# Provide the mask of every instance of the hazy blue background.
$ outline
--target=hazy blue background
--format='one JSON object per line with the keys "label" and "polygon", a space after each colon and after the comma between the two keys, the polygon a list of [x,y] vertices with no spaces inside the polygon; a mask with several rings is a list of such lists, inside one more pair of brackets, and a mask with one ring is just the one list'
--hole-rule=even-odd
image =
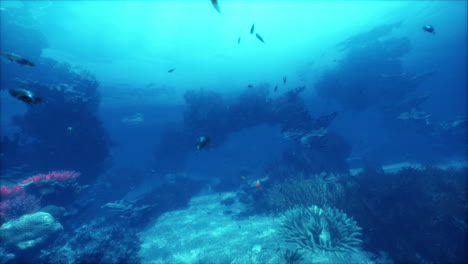
{"label": "hazy blue background", "polygon": [[[391,36],[410,37],[412,50],[404,59],[404,67],[409,75],[433,70],[438,73],[418,89],[428,89],[434,94],[425,104],[435,121],[464,115],[466,111],[466,1],[220,1],[221,15],[216,12],[209,1],[128,1],[14,2],[1,2],[6,11],[9,6],[26,5],[33,7],[39,28],[50,43],[43,55],[85,67],[98,78],[102,95],[101,113],[116,145],[114,158],[129,161],[149,163],[152,158],[151,150],[158,138],[158,126],[169,121],[173,122],[180,119],[180,108],[185,90],[202,88],[211,89],[227,95],[242,91],[249,84],[269,83],[273,86],[281,82],[284,75],[288,77],[287,90],[302,85],[308,86],[305,95],[313,114],[337,110],[337,105],[315,102],[313,83],[324,70],[337,66],[337,61],[342,55],[336,45],[359,33],[368,31],[380,25],[401,22],[401,26],[395,29]],[[370,139],[381,126],[376,119],[369,121],[373,134],[361,124],[354,126],[342,120],[352,117],[361,121],[364,114],[347,110],[332,126],[349,140],[357,142],[364,136]],[[141,113],[145,122],[134,125],[123,123],[121,119]],[[263,37],[266,43],[262,43],[249,33],[251,24],[255,22],[255,31]],[[422,31],[421,26],[432,23],[437,31],[435,35]],[[10,110],[20,107],[16,104]],[[382,144],[389,144],[380,138]],[[168,73],[173,67],[175,72]],[[242,40],[237,44],[238,36]]]}
{"label": "hazy blue background", "polygon": [[[104,86],[118,84],[145,85],[152,82],[164,83],[180,90],[207,87],[225,91],[239,90],[248,83],[267,82],[276,83],[284,75],[288,75],[291,82],[300,84],[304,81],[297,75],[307,67],[312,67],[305,79],[309,79],[326,67],[332,65],[336,44],[357,33],[366,31],[382,24],[403,22],[396,34],[410,36],[414,49],[408,58],[409,65],[422,65],[435,68],[442,63],[463,55],[461,39],[465,40],[466,22],[466,2],[418,1],[258,1],[220,1],[222,16],[212,9],[210,1],[115,1],[73,1],[49,3],[23,2],[29,5],[41,5],[45,7],[37,15],[41,30],[47,36],[50,46],[44,55],[82,65],[95,74]],[[421,31],[421,25],[427,22],[436,26],[437,38]],[[256,30],[265,40],[265,46],[248,32],[253,22],[256,26]],[[173,74],[168,75],[166,71],[171,68],[177,68]],[[241,44],[237,45],[237,38],[241,36]],[[428,51],[432,53],[430,58],[425,55]]]}

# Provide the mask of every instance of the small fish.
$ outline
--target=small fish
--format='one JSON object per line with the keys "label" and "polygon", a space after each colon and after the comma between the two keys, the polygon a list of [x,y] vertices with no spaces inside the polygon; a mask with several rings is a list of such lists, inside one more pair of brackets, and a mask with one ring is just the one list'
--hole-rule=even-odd
{"label": "small fish", "polygon": [[258,190],[261,186],[260,180],[257,180],[255,186]]}
{"label": "small fish", "polygon": [[210,142],[210,138],[203,136],[201,136],[197,141],[196,146],[196,150],[200,150],[205,147],[206,147],[206,145]]}
{"label": "small fish", "polygon": [[250,31],[250,34],[253,34],[254,32],[255,24],[252,24]]}
{"label": "small fish", "polygon": [[220,8],[218,2],[218,0],[211,0],[211,2],[216,11],[221,14]]}
{"label": "small fish", "polygon": [[239,36],[237,43],[238,44],[240,44],[241,38]]}
{"label": "small fish", "polygon": [[246,87],[251,88],[253,87],[253,85],[249,85]]}
{"label": "small fish", "polygon": [[422,29],[427,32],[434,34],[435,34],[435,30],[433,26],[429,25],[424,25]]}
{"label": "small fish", "polygon": [[283,83],[285,84],[287,80],[287,77],[285,76],[283,76]]}
{"label": "small fish", "polygon": [[245,176],[241,176],[241,179],[244,180],[247,178]]}
{"label": "small fish", "polygon": [[257,33],[256,32],[256,37],[263,43],[265,43],[262,37]]}
{"label": "small fish", "polygon": [[121,122],[127,125],[137,125],[141,124],[144,120],[144,118],[143,114],[139,113],[135,113],[137,114],[130,115],[125,117],[120,120]]}
{"label": "small fish", "polygon": [[173,69],[168,70],[168,73],[170,73],[174,71],[175,69],[176,68],[171,68]]}
{"label": "small fish", "polygon": [[71,133],[73,131],[73,127],[69,126],[67,128],[67,132]]}
{"label": "small fish", "polygon": [[7,58],[8,60],[13,61],[19,64],[27,66],[31,66],[31,67],[35,66],[32,62],[15,54],[11,53],[8,53],[0,52],[0,56],[1,55]]}
{"label": "small fish", "polygon": [[278,85],[276,85],[274,89],[274,92],[276,92],[278,88]]}
{"label": "small fish", "polygon": [[42,99],[34,95],[31,91],[24,89],[10,89],[9,92],[12,96],[28,104],[37,104],[42,102]]}

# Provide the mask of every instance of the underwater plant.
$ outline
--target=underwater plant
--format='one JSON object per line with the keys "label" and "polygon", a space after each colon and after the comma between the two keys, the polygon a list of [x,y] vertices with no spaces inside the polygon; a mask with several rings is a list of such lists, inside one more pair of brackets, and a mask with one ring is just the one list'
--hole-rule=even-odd
{"label": "underwater plant", "polygon": [[319,174],[305,175],[302,173],[298,173],[297,175],[287,178],[283,181],[275,183],[273,186],[266,191],[265,198],[266,206],[269,211],[280,213],[292,208],[299,206],[307,207],[313,205],[317,205],[321,207],[326,206],[336,206],[343,198],[343,186],[338,180],[342,175],[330,173],[331,174]]}
{"label": "underwater plant", "polygon": [[348,217],[343,211],[335,208],[324,207],[323,209],[315,205],[308,207],[299,207],[286,211],[282,218],[282,227],[280,231],[282,237],[288,242],[294,243],[301,248],[314,252],[320,252],[324,251],[337,252],[355,251],[361,244],[362,240],[357,237],[361,236],[361,229],[353,219]]}

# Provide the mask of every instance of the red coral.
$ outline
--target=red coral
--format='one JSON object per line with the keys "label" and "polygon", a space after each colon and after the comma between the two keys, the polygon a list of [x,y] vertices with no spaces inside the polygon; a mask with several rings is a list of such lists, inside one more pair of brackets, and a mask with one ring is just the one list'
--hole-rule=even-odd
{"label": "red coral", "polygon": [[[80,173],[72,171],[53,171],[46,174],[40,174],[32,176],[10,187],[6,186],[0,186],[0,195],[1,199],[0,206],[0,218],[1,222],[8,221],[19,217],[25,214],[33,213],[38,211],[40,207],[40,199],[32,194],[26,193],[32,191],[27,188],[27,192],[23,187],[31,187],[28,183],[37,183],[51,180],[62,181],[66,181],[74,179],[78,177]],[[42,193],[37,195],[42,197]]]}
{"label": "red coral", "polygon": [[21,184],[26,184],[32,182],[37,182],[45,180],[67,180],[77,178],[80,174],[80,173],[72,171],[53,171],[46,174],[40,174],[33,176],[30,177],[25,180],[22,181]]}
{"label": "red coral", "polygon": [[22,189],[20,184],[17,184],[12,187],[2,186],[0,188],[0,196],[3,200],[4,199],[11,196],[12,195],[17,194],[25,191]]}

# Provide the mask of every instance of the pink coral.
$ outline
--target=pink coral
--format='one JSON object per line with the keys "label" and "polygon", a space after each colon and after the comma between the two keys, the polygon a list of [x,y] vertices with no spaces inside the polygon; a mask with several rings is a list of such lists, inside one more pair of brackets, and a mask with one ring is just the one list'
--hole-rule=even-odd
{"label": "pink coral", "polygon": [[80,175],[80,173],[72,171],[53,171],[46,174],[40,174],[32,176],[22,181],[21,184],[26,184],[32,182],[37,182],[45,180],[68,180],[76,178]]}
{"label": "pink coral", "polygon": [[11,198],[0,202],[0,218],[5,221],[17,218],[25,214],[29,214],[37,212],[40,208],[40,200],[35,196],[24,193],[15,195]]}
{"label": "pink coral", "polygon": [[32,176],[10,187],[6,186],[0,186],[0,193],[1,200],[0,205],[0,220],[3,222],[19,217],[25,214],[33,213],[38,211],[40,207],[40,199],[33,195],[29,194],[25,191],[24,187],[30,183],[36,183],[49,180],[66,181],[74,179],[78,177],[80,173],[72,171],[53,171],[46,174],[40,174]]}
{"label": "pink coral", "polygon": [[11,196],[15,194],[17,194],[23,192],[23,189],[22,189],[20,184],[17,184],[11,187],[3,186],[0,187],[0,197],[3,199]]}

